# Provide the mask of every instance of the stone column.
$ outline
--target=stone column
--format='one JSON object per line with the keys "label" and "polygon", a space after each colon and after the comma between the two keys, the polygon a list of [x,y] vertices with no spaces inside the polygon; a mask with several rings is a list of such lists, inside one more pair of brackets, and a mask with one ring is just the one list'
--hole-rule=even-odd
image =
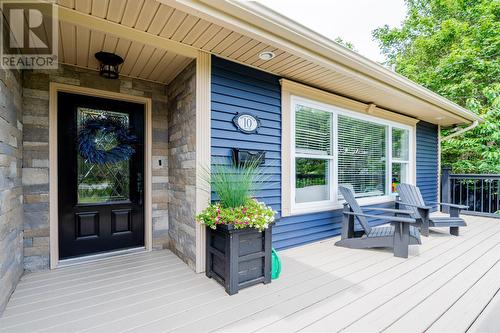
{"label": "stone column", "polygon": [[0,316],[23,271],[23,212],[22,203],[23,199],[22,190],[22,126],[21,75],[18,71],[0,69],[0,76]]}

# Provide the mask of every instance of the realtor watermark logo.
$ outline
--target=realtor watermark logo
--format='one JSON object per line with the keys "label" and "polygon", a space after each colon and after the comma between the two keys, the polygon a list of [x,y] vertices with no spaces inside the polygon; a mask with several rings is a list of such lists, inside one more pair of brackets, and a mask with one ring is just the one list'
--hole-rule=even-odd
{"label": "realtor watermark logo", "polygon": [[3,16],[1,21],[2,37],[0,55],[0,63],[3,68],[32,69],[56,69],[58,65],[57,59],[58,45],[58,31],[57,8],[54,4],[46,2],[36,1],[4,1],[0,0],[1,9]]}

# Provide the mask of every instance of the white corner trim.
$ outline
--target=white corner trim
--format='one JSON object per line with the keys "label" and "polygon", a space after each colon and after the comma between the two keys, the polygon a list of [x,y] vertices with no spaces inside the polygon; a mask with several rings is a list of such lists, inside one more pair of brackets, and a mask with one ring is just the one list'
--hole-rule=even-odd
{"label": "white corner trim", "polygon": [[58,267],[59,259],[59,246],[58,229],[59,225],[58,206],[58,159],[57,146],[58,130],[57,113],[58,105],[57,96],[58,92],[67,92],[71,93],[126,101],[143,104],[145,109],[145,143],[144,162],[145,182],[144,186],[145,190],[144,223],[144,238],[146,251],[151,251],[152,247],[152,173],[151,167],[152,151],[152,103],[150,98],[143,97],[108,91],[59,83],[54,82],[50,82],[49,93],[49,202],[49,228],[50,269],[54,269]]}
{"label": "white corner trim", "polygon": [[416,187],[417,183],[417,124],[414,124],[413,127],[412,144],[411,142],[412,148],[412,154],[413,162],[411,166],[411,177],[410,184],[415,185]]}
{"label": "white corner trim", "polygon": [[282,126],[281,167],[281,199],[282,207],[281,214],[283,216],[290,216],[292,213],[292,192],[293,190],[291,182],[291,170],[290,157],[292,153],[292,128],[291,105],[291,93],[282,87],[281,92],[281,100]]}
{"label": "white corner trim", "polygon": [[[211,65],[211,54],[199,50],[196,65],[196,190],[196,214],[208,206],[210,199],[210,186],[204,178],[199,175],[209,170],[211,163]],[[196,256],[195,271],[198,273],[205,271],[205,259],[206,255],[205,246],[205,228],[201,223],[196,223]]]}

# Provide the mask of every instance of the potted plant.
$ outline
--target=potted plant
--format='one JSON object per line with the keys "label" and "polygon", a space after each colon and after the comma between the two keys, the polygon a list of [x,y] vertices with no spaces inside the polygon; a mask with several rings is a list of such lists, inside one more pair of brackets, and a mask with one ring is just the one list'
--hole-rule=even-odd
{"label": "potted plant", "polygon": [[209,278],[213,278],[225,287],[227,293],[231,295],[236,293],[243,288],[260,283],[266,284],[271,282],[271,251],[272,235],[271,231],[276,212],[269,207],[253,198],[254,191],[262,185],[266,178],[261,168],[253,162],[238,166],[234,164],[213,166],[210,175],[210,182],[212,191],[216,199],[204,210],[195,217],[197,221],[207,226],[206,231],[206,274]]}

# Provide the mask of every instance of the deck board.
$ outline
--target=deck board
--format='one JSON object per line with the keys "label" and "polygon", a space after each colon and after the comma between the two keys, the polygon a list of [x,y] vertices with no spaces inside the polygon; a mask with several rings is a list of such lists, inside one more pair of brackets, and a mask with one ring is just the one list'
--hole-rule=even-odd
{"label": "deck board", "polygon": [[[498,314],[500,313],[500,289],[499,289],[477,318],[475,320],[473,324],[469,328],[468,332],[483,332],[500,332],[500,319]],[[498,276],[497,279],[498,282]]]}
{"label": "deck board", "polygon": [[[278,320],[264,329],[269,332],[278,330],[283,331],[302,328],[317,321],[328,323],[328,328],[334,332],[334,328],[340,329],[357,320],[366,312],[371,310],[385,298],[392,297],[397,294],[394,284],[398,284],[400,289],[418,282],[418,280],[414,275],[415,270],[419,268],[427,271],[429,263],[447,254],[457,246],[457,242],[465,240],[453,239],[447,239],[446,241],[434,243],[427,242],[420,250],[420,255],[404,260],[388,269],[364,279],[359,276],[354,277],[350,282],[354,284],[345,288],[337,288],[336,292],[328,293],[324,290],[316,290],[302,298],[289,301],[279,305],[281,315],[284,316],[284,320]],[[264,322],[257,314],[246,320],[255,325],[255,321]]]}
{"label": "deck board", "polygon": [[423,245],[411,247],[409,259],[395,258],[389,250],[359,250],[334,247],[335,238],[280,252],[283,268],[281,277],[270,284],[255,286],[241,291],[236,295],[228,296],[216,282],[193,272],[173,254],[167,250],[127,255],[23,276],[0,321],[0,332],[204,332],[213,331],[242,332],[265,331],[269,332],[292,331],[398,331],[413,332],[498,331],[500,323],[497,313],[500,309],[500,225],[496,219],[466,216],[468,227],[462,228],[460,237],[450,236],[445,229],[435,229],[429,237],[422,237]]}
{"label": "deck board", "polygon": [[[492,297],[500,288],[500,263],[497,263],[488,271],[455,302],[449,307],[447,311],[439,316],[426,331],[431,332],[455,332],[462,328],[472,326],[476,318],[481,314],[491,301]],[[496,330],[500,332],[500,324]],[[497,320],[500,323],[500,319]]]}

